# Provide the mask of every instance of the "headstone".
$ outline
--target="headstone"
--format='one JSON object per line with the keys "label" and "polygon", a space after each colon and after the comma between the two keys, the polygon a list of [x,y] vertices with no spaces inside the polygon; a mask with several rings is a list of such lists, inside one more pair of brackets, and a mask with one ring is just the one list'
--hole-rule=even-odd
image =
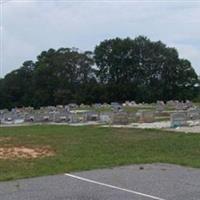
{"label": "headstone", "polygon": [[53,116],[54,120],[53,121],[57,123],[64,123],[69,121],[69,115],[67,113],[63,112],[55,112],[54,114],[54,118]]}
{"label": "headstone", "polygon": [[48,115],[44,115],[43,118],[43,122],[49,122],[50,118],[50,116]]}
{"label": "headstone", "polygon": [[110,105],[107,103],[103,103],[102,106],[104,108],[110,108]]}
{"label": "headstone", "polygon": [[132,112],[128,114],[128,117],[129,123],[134,123],[138,121],[139,119],[136,113],[134,112]]}
{"label": "headstone", "polygon": [[122,111],[122,105],[120,105],[120,104],[116,102],[112,102],[111,105],[113,111],[115,112]]}
{"label": "headstone", "polygon": [[66,112],[70,112],[70,108],[67,104],[66,106],[65,104],[64,109]]}
{"label": "headstone", "polygon": [[189,108],[192,108],[193,107],[193,103],[191,101],[187,100],[186,99],[186,104],[185,102],[187,109]]}
{"label": "headstone", "polygon": [[34,122],[35,120],[35,119],[34,115],[29,115],[28,113],[25,117],[25,122]]}
{"label": "headstone", "polygon": [[133,107],[138,105],[137,104],[135,101],[131,101],[129,105],[129,106]]}
{"label": "headstone", "polygon": [[156,111],[159,112],[163,112],[165,108],[165,103],[162,101],[157,101],[156,107]]}
{"label": "headstone", "polygon": [[103,106],[99,103],[96,103],[91,106],[96,109],[99,109]]}
{"label": "headstone", "polygon": [[187,116],[186,112],[179,112],[171,114],[171,127],[174,128],[184,126],[188,125],[187,124]]}
{"label": "headstone", "polygon": [[14,120],[14,124],[19,124],[24,123],[25,119],[23,118],[19,118]]}
{"label": "headstone", "polygon": [[14,115],[13,111],[11,112],[7,112],[3,114],[1,122],[3,124],[13,124],[15,119],[15,115]]}
{"label": "headstone", "polygon": [[87,121],[98,121],[99,119],[99,114],[95,112],[90,112],[86,113],[87,118],[86,116]]}
{"label": "headstone", "polygon": [[103,123],[110,123],[112,119],[112,114],[110,113],[100,113],[99,118],[100,122]]}
{"label": "headstone", "polygon": [[74,103],[71,103],[68,105],[70,109],[77,109],[78,107],[78,105]]}
{"label": "headstone", "polygon": [[176,102],[176,110],[184,110],[185,108],[184,103],[182,102]]}
{"label": "headstone", "polygon": [[116,113],[113,113],[112,120],[112,124],[123,125],[127,125],[129,122],[128,118],[128,114],[125,112],[120,112]]}
{"label": "headstone", "polygon": [[34,122],[41,123],[39,122],[43,122],[43,117],[41,113],[42,112],[38,112],[38,111],[34,113]]}
{"label": "headstone", "polygon": [[79,108],[82,109],[88,109],[92,106],[85,104],[80,104]]}
{"label": "headstone", "polygon": [[141,113],[140,111],[139,118],[139,122],[142,123],[151,123],[155,121],[155,113],[151,111],[142,111]]}
{"label": "headstone", "polygon": [[169,100],[171,101],[167,101],[166,105],[168,106],[166,107],[173,108],[173,110],[176,106],[176,105],[175,101]]}
{"label": "headstone", "polygon": [[75,113],[70,113],[69,116],[69,123],[79,123],[80,122],[79,119],[78,115]]}
{"label": "headstone", "polygon": [[200,118],[200,114],[198,110],[199,109],[192,109],[187,111],[187,116],[188,120],[199,120]]}

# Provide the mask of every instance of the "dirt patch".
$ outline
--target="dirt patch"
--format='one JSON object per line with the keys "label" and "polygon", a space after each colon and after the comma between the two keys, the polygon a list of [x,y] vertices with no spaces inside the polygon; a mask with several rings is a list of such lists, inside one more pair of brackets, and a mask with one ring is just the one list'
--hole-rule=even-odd
{"label": "dirt patch", "polygon": [[48,147],[34,148],[29,148],[22,146],[20,147],[8,147],[0,148],[0,159],[5,159],[3,160],[10,159],[15,159],[19,158],[30,159],[35,158],[46,157],[55,155],[55,153],[52,149]]}
{"label": "dirt patch", "polygon": [[12,138],[8,137],[0,137],[0,142],[6,142],[10,140]]}

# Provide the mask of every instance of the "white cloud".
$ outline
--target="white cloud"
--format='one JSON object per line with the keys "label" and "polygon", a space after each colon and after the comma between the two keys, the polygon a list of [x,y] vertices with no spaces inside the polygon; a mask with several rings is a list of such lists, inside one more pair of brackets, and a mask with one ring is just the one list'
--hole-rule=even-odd
{"label": "white cloud", "polygon": [[4,74],[20,66],[22,62],[28,59],[34,59],[41,51],[49,48],[70,47],[74,46],[84,50],[86,49],[91,50],[102,40],[113,37],[134,37],[138,35],[145,35],[149,37],[153,40],[161,40],[169,46],[171,44],[179,50],[181,56],[189,59],[199,74],[200,70],[198,63],[200,63],[200,28],[200,2],[185,3],[179,2],[164,2],[146,1],[142,2],[120,1],[61,1],[33,1],[16,1],[14,0],[4,4],[3,12],[4,48]]}

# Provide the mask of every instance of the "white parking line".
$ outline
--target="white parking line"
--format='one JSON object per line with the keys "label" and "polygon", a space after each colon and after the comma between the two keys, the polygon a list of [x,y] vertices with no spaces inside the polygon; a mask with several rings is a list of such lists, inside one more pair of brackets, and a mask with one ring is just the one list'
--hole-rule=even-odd
{"label": "white parking line", "polygon": [[70,177],[76,179],[87,182],[103,186],[108,187],[110,188],[119,190],[134,194],[141,196],[143,196],[151,199],[158,200],[167,200],[165,199],[154,196],[146,194],[132,190],[127,189],[118,187],[116,186],[111,185],[99,182],[89,179],[85,178],[70,174],[66,173],[65,175]]}

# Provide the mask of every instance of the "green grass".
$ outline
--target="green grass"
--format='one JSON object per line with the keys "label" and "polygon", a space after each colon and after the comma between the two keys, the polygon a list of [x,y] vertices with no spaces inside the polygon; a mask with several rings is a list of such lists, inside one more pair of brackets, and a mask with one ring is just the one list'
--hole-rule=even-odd
{"label": "green grass", "polygon": [[132,164],[145,163],[153,163],[157,162],[166,163],[170,163],[194,167],[200,168],[200,134],[189,134],[169,132],[154,130],[126,129],[103,128],[95,126],[73,127],[65,126],[42,125],[44,126],[15,127],[9,128],[0,128],[0,137],[10,137],[10,140],[6,141],[0,141],[0,147],[11,146],[17,146],[36,147],[49,145],[56,152],[56,156],[37,159],[32,159],[0,160],[0,181],[7,180],[30,177],[62,173],[67,172],[109,167]]}
{"label": "green grass", "polygon": [[200,107],[200,102],[195,102],[197,103],[194,103],[195,106]]}

